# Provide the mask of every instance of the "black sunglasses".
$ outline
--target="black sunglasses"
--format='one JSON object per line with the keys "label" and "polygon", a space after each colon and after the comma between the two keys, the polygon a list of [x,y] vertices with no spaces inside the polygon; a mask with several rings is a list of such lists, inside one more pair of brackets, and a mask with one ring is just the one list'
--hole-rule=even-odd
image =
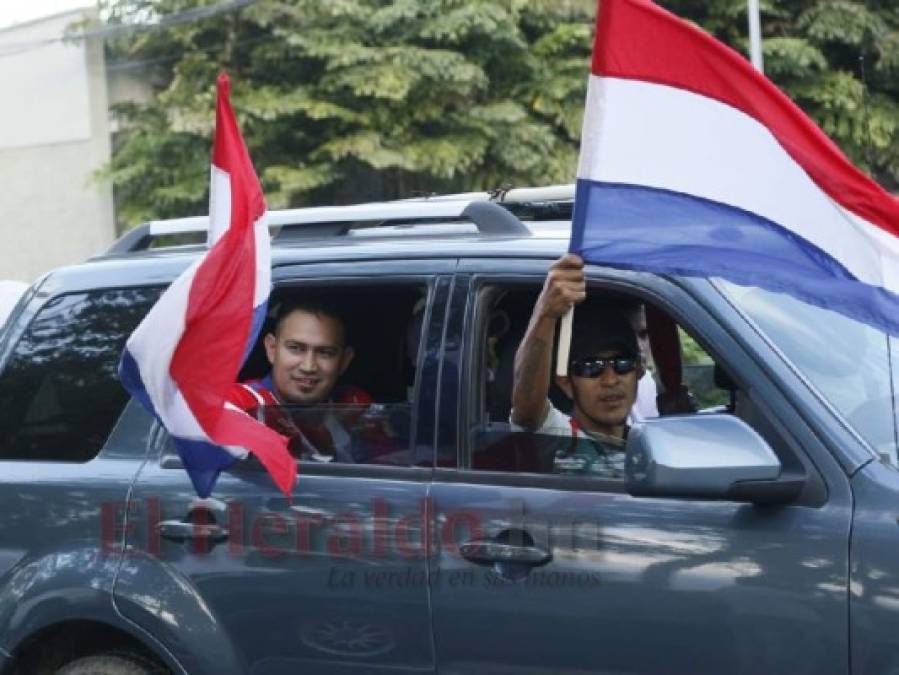
{"label": "black sunglasses", "polygon": [[636,369],[638,361],[636,357],[624,357],[602,358],[591,357],[578,360],[572,360],[570,363],[570,373],[579,377],[596,378],[600,376],[607,367],[612,367],[615,373],[619,375],[623,375],[631,372]]}

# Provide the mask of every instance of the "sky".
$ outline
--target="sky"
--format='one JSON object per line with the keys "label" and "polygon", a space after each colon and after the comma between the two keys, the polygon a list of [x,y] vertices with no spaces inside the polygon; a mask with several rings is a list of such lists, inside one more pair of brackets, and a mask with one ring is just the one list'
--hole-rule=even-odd
{"label": "sky", "polygon": [[0,0],[0,28],[73,9],[91,6],[95,5],[95,0]]}

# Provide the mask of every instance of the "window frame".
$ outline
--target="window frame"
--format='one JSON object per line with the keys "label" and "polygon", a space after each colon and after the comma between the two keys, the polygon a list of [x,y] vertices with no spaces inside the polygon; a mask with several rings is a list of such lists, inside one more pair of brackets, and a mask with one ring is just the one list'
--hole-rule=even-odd
{"label": "window frame", "polygon": [[[451,275],[446,273],[455,266],[455,261],[367,261],[350,264],[328,263],[311,263],[275,268],[273,272],[273,292],[301,288],[313,289],[350,288],[357,286],[401,286],[425,288],[428,294],[422,322],[422,342],[431,342],[435,335],[439,338],[436,362],[425,363],[426,349],[419,349],[415,381],[413,385],[410,428],[410,442],[418,437],[422,413],[427,406],[422,396],[422,383],[426,370],[439,370],[442,361],[443,341],[442,324],[445,320],[445,310],[452,281]],[[296,460],[299,475],[335,476],[409,480],[418,481],[429,479],[434,466],[433,453],[436,440],[430,439],[431,459],[429,466],[401,466]],[[171,450],[168,434],[163,430],[155,436],[153,455],[157,456],[161,469],[184,469],[180,457]],[[261,463],[251,456],[226,470],[237,475],[244,473],[250,476],[265,470]]]}
{"label": "window frame", "polygon": [[[157,291],[160,296],[168,286],[168,283],[153,282],[103,286],[60,288],[53,292],[46,290],[48,276],[30,288],[17,305],[15,316],[10,315],[10,320],[0,338],[0,378],[4,375],[15,352],[37,319],[41,317],[46,307],[62,298],[79,295],[85,296],[133,291]],[[73,465],[83,465],[95,460],[104,453],[119,424],[129,407],[132,397],[125,391],[126,397],[122,410],[113,419],[103,441],[89,459],[60,459],[6,458],[0,457],[0,462],[8,462],[21,463],[34,462]],[[146,311],[135,326],[146,316]]]}

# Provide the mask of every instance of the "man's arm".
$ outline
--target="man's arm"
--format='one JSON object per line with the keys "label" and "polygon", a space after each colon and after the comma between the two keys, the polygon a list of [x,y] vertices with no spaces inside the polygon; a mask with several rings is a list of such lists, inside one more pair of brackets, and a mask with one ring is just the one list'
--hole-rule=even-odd
{"label": "man's arm", "polygon": [[538,429],[543,422],[549,410],[548,390],[550,384],[553,338],[556,321],[574,304],[581,302],[586,296],[586,291],[582,258],[569,254],[556,261],[551,267],[541,292],[537,300],[525,335],[516,353],[513,381],[511,421],[531,431]]}

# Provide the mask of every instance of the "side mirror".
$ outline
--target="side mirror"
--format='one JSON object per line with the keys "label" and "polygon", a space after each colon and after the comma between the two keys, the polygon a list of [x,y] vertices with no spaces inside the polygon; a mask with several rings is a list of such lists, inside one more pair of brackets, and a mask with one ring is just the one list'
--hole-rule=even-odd
{"label": "side mirror", "polygon": [[633,496],[686,497],[764,503],[784,503],[797,498],[804,484],[804,478],[781,477],[782,469],[780,461],[762,437],[739,418],[725,413],[658,418],[635,426],[629,433],[626,449],[626,489]]}

